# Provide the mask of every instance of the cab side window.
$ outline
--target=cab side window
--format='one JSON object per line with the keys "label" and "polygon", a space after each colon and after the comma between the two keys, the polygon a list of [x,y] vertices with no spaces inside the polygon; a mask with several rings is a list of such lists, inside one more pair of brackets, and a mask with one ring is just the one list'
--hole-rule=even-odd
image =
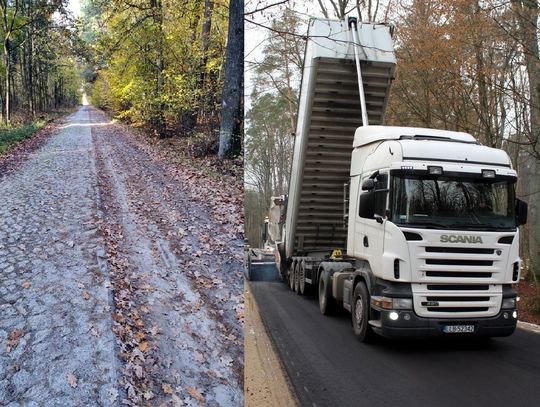
{"label": "cab side window", "polygon": [[374,214],[384,218],[386,213],[387,206],[388,184],[388,174],[382,173],[377,176],[375,180],[374,193]]}

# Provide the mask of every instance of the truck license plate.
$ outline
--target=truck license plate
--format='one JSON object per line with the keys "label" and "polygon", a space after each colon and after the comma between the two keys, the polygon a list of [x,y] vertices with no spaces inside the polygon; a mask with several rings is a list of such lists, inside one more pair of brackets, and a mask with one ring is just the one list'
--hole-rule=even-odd
{"label": "truck license plate", "polygon": [[447,325],[443,327],[443,332],[448,333],[474,333],[474,325]]}

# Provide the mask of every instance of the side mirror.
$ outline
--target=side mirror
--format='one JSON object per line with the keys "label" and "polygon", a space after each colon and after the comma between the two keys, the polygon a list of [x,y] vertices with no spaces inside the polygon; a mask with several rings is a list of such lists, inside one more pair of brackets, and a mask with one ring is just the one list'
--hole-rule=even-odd
{"label": "side mirror", "polygon": [[516,217],[518,226],[524,225],[527,221],[527,217],[528,205],[527,203],[517,198],[516,203]]}
{"label": "side mirror", "polygon": [[370,191],[374,189],[375,184],[373,179],[369,178],[369,179],[364,180],[362,184],[362,190],[365,191]]}
{"label": "side mirror", "polygon": [[372,219],[374,218],[374,194],[372,190],[361,194],[360,196],[359,211],[359,215],[361,218]]}

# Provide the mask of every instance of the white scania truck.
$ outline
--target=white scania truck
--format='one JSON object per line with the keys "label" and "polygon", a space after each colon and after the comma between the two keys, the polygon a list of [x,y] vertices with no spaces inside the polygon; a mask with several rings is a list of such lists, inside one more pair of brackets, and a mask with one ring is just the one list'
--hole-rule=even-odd
{"label": "white scania truck", "polygon": [[519,225],[526,222],[527,206],[515,197],[517,175],[505,151],[482,146],[467,133],[420,128],[382,126],[396,64],[390,26],[373,24],[313,19],[310,23],[301,88],[297,128],[288,196],[274,201],[283,206],[283,239],[276,244],[276,261],[282,278],[300,295],[311,287],[318,294],[320,310],[325,316],[338,306],[351,312],[354,332],[363,342],[371,339],[374,333],[388,337],[446,335],[506,336],[513,332],[517,322],[516,295],[512,287],[520,278]]}

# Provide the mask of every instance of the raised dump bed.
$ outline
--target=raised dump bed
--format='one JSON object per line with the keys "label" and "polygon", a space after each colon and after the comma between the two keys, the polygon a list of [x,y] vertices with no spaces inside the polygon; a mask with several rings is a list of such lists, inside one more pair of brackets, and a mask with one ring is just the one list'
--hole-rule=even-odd
{"label": "raised dump bed", "polygon": [[[343,221],[345,192],[344,185],[349,178],[351,155],[355,130],[362,125],[362,118],[355,60],[353,36],[347,22],[318,19],[312,19],[309,25],[300,96],[296,137],[295,141],[288,199],[285,243],[287,258],[313,252],[346,247],[347,231]],[[390,26],[359,23],[358,32],[360,44],[357,48],[359,52],[368,119],[370,125],[382,124],[396,64]]]}

